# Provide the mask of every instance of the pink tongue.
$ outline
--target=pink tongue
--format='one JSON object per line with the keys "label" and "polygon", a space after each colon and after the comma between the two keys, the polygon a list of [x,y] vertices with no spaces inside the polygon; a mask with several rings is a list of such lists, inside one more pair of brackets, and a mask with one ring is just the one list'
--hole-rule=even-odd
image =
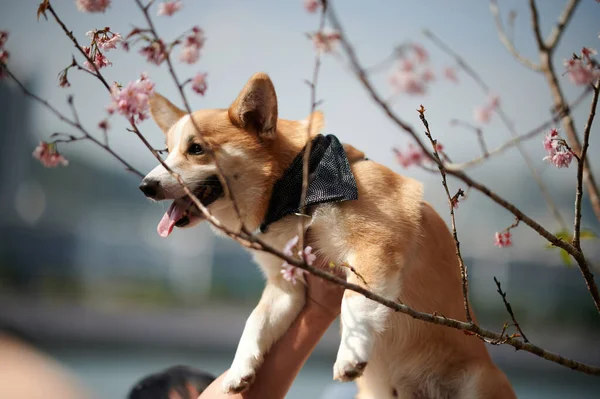
{"label": "pink tongue", "polygon": [[175,200],[171,205],[167,211],[162,218],[157,227],[157,231],[160,236],[164,238],[168,237],[172,231],[176,223],[183,215],[190,205],[190,201]]}

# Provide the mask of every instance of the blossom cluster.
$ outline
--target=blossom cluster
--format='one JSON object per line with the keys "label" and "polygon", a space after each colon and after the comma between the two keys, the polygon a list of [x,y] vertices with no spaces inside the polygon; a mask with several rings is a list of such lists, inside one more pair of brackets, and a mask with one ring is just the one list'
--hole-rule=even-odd
{"label": "blossom cluster", "polygon": [[111,0],[76,0],[76,5],[78,9],[82,12],[96,13],[97,12],[104,12],[111,2]]}
{"label": "blossom cluster", "polygon": [[581,52],[581,56],[574,55],[572,59],[566,60],[564,63],[567,74],[573,84],[580,85],[587,85],[595,83],[600,77],[600,69],[592,56],[596,54],[596,50],[584,47]]}
{"label": "blossom cluster", "polygon": [[332,52],[336,43],[340,40],[341,37],[338,31],[331,31],[327,32],[323,31],[320,31],[308,36],[312,39],[315,50],[326,53]]}
{"label": "blossom cluster", "polygon": [[4,66],[7,64],[9,56],[9,52],[4,48],[4,46],[8,39],[8,32],[4,31],[0,31],[0,79],[3,78],[4,74],[5,74],[4,70]]}
{"label": "blossom cluster", "polygon": [[119,87],[116,83],[111,87],[111,96],[112,102],[107,109],[109,114],[118,113],[126,117],[133,122],[142,121],[148,118],[149,99],[154,90],[155,84],[149,80],[147,75],[144,72],[139,79],[133,82],[128,83],[124,88]]}
{"label": "blossom cluster", "polygon": [[[286,261],[282,265],[281,273],[284,279],[294,284],[295,284],[305,271],[302,269],[289,265]],[[312,253],[312,246],[308,246],[304,248],[304,251],[300,250],[297,252],[298,256],[302,258],[308,265],[312,265],[316,259],[316,255]],[[289,240],[286,244],[283,250],[284,255],[292,257],[294,255],[294,250],[295,250],[299,240],[298,235]]]}
{"label": "blossom cluster", "polygon": [[503,232],[496,232],[495,234],[495,238],[494,245],[500,248],[502,248],[512,246],[512,238],[511,234],[509,230],[507,230]]}
{"label": "blossom cluster", "polygon": [[171,16],[182,8],[182,1],[180,0],[169,0],[171,1],[166,1],[158,5],[158,11],[157,15],[160,16]]}
{"label": "blossom cluster", "polygon": [[548,155],[542,159],[551,163],[558,168],[565,168],[569,166],[573,158],[573,153],[564,139],[559,136],[557,129],[553,128],[544,138],[543,145],[548,154]]}
{"label": "blossom cluster", "polygon": [[55,167],[59,165],[67,166],[68,162],[58,151],[56,147],[56,143],[51,143],[40,141],[39,145],[35,149],[33,153],[33,157],[37,159],[46,167]]}
{"label": "blossom cluster", "polygon": [[93,61],[94,67],[87,59],[84,63],[84,67],[91,71],[95,71],[94,65],[98,69],[113,65],[100,50],[109,51],[116,48],[118,43],[123,40],[122,36],[118,33],[111,32],[109,26],[101,30],[96,30],[88,31],[86,34],[91,40],[90,46],[84,46],[82,48],[88,58]]}
{"label": "blossom cluster", "polygon": [[186,36],[180,56],[181,61],[189,64],[193,64],[199,59],[200,55],[200,51],[204,45],[206,39],[205,38],[203,30],[196,26],[194,26],[190,34]]}
{"label": "blossom cluster", "polygon": [[[406,168],[410,166],[417,165],[417,166],[422,165],[425,160],[432,161],[427,156],[423,150],[419,147],[411,143],[409,143],[406,151],[401,151],[397,148],[391,148],[395,155],[396,160],[402,167]],[[439,143],[436,143],[436,151],[439,152],[443,151],[443,145]]]}
{"label": "blossom cluster", "polygon": [[473,117],[477,122],[482,123],[489,123],[494,112],[499,106],[499,97],[495,96],[490,96],[487,103],[482,106],[476,107],[473,113]]}
{"label": "blossom cluster", "polygon": [[398,58],[389,77],[389,83],[396,92],[403,92],[409,94],[421,95],[426,93],[427,84],[435,80],[435,76],[428,64],[429,57],[427,51],[420,45],[416,44],[412,44],[407,47],[410,49],[411,56],[406,57],[406,46],[399,47],[396,51]]}

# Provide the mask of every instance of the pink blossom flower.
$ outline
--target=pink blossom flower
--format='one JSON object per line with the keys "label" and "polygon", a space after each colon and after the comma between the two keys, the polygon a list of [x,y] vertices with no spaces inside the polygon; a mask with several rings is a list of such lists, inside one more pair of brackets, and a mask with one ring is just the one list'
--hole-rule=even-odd
{"label": "pink blossom flower", "polygon": [[108,66],[110,66],[113,64],[102,54],[103,53],[97,52],[94,59],[94,63],[98,69]]}
{"label": "pink blossom flower", "polygon": [[473,116],[476,121],[480,123],[488,123],[490,120],[492,115],[490,109],[486,107],[476,107],[473,112]]}
{"label": "pink blossom flower", "polygon": [[449,80],[455,83],[458,83],[458,79],[456,74],[456,70],[454,68],[448,67],[444,69],[444,76]]}
{"label": "pink blossom flower", "polygon": [[318,32],[312,35],[312,40],[316,50],[319,51],[325,52],[325,53],[333,51],[333,48],[336,42],[340,40],[341,37],[339,33],[334,31],[335,32],[324,33],[326,32]]}
{"label": "pink blossom flower", "polygon": [[495,240],[494,245],[495,245],[500,248],[511,246],[512,244],[510,231],[505,231],[507,232],[499,232],[495,233]]}
{"label": "pink blossom flower", "polygon": [[192,90],[201,95],[204,95],[207,89],[207,85],[206,78],[207,74],[205,73],[199,73],[194,76],[191,81],[192,85]]}
{"label": "pink blossom flower", "polygon": [[306,10],[310,13],[314,13],[320,6],[320,2],[317,0],[304,0],[304,6]]}
{"label": "pink blossom flower", "polygon": [[206,39],[205,39],[203,30],[197,27],[194,27],[191,34],[186,37],[180,56],[180,60],[185,63],[192,64],[198,60],[200,56],[200,51],[204,44]]}
{"label": "pink blossom flower", "polygon": [[305,270],[289,265],[286,264],[281,271],[282,276],[285,280],[290,282],[294,285],[296,284],[298,279],[304,274]]}
{"label": "pink blossom flower", "polygon": [[458,196],[455,197],[451,199],[452,208],[454,209],[458,209],[459,207],[459,201]]}
{"label": "pink blossom flower", "polygon": [[545,137],[543,141],[543,146],[548,155],[542,159],[551,163],[558,168],[565,168],[569,166],[573,159],[573,154],[566,144],[566,143],[558,134],[557,129],[553,128]]}
{"label": "pink blossom flower", "polygon": [[404,71],[400,69],[391,75],[389,81],[392,87],[396,89],[399,92],[404,92],[408,94],[425,94],[425,87],[424,83],[416,73],[409,71]]}
{"label": "pink blossom flower", "polygon": [[154,64],[159,65],[166,59],[166,48],[163,42],[159,39],[150,43],[149,45],[144,47],[140,49],[140,54],[146,57],[147,61]]}
{"label": "pink blossom flower", "polygon": [[4,65],[7,64],[9,56],[9,52],[5,50],[0,50],[0,65]]}
{"label": "pink blossom flower", "polygon": [[312,265],[316,259],[316,255],[312,253],[312,247],[310,246],[306,246],[303,252],[299,252],[299,255],[302,256],[307,264],[312,266]]}
{"label": "pink blossom flower", "polygon": [[408,144],[408,150],[403,154],[398,148],[393,148],[393,152],[395,153],[397,162],[403,167],[406,168],[413,165],[420,165],[424,161],[425,155],[422,150],[418,147],[417,147],[412,144]]}
{"label": "pink blossom flower", "polygon": [[82,12],[104,12],[106,8],[111,4],[111,0],[76,0],[76,5],[78,9]]}
{"label": "pink blossom flower", "polygon": [[6,31],[0,31],[0,48],[2,48],[8,39],[9,33]]}
{"label": "pink blossom flower", "polygon": [[555,151],[557,142],[553,139],[558,136],[558,131],[556,128],[552,128],[549,133],[545,136],[543,143],[544,149],[550,154],[551,154]]}
{"label": "pink blossom flower", "polygon": [[596,50],[591,48],[583,47],[582,52],[582,56],[589,61],[591,57],[592,56],[597,54]]}
{"label": "pink blossom flower", "polygon": [[67,78],[67,70],[64,70],[59,76],[59,86],[63,88],[69,87],[71,86],[70,83]]}
{"label": "pink blossom flower", "polygon": [[40,140],[40,144],[37,146],[32,154],[34,158],[38,159],[44,166],[49,168],[58,166],[59,165],[68,166],[68,161],[57,151],[55,143],[48,143]]}
{"label": "pink blossom flower", "polygon": [[157,15],[160,16],[171,16],[182,8],[182,1],[180,0],[169,0],[171,1],[166,1],[158,5],[158,11]]}
{"label": "pink blossom flower", "polygon": [[131,120],[135,120],[142,121],[148,118],[149,98],[154,91],[154,83],[149,80],[146,74],[142,74],[140,78],[134,82],[130,82],[125,88],[119,88],[116,82],[111,89],[111,94],[112,102],[107,109],[110,114],[117,112]]}
{"label": "pink blossom flower", "polygon": [[421,76],[421,79],[426,82],[430,82],[434,80],[435,80],[435,75],[431,69],[428,68],[424,70]]}
{"label": "pink blossom flower", "polygon": [[112,37],[108,39],[108,36],[99,37],[97,40],[97,46],[103,50],[108,51],[117,47],[117,44],[123,40],[122,36],[118,33],[114,33]]}
{"label": "pink blossom flower", "polygon": [[580,59],[571,59],[564,62],[569,77],[572,83],[579,85],[586,85],[590,84],[594,82],[600,78],[600,71],[591,63],[585,63]]}
{"label": "pink blossom flower", "polygon": [[399,68],[398,68],[400,71],[409,72],[414,70],[414,64],[409,60],[402,60],[399,64]]}
{"label": "pink blossom flower", "polygon": [[543,160],[548,161],[558,168],[565,168],[569,166],[573,158],[573,155],[571,151],[565,148],[562,149],[553,153],[555,154],[544,157]]}
{"label": "pink blossom flower", "polygon": [[413,44],[412,48],[413,48],[417,62],[423,64],[428,62],[428,54],[426,50],[422,46],[417,44]]}

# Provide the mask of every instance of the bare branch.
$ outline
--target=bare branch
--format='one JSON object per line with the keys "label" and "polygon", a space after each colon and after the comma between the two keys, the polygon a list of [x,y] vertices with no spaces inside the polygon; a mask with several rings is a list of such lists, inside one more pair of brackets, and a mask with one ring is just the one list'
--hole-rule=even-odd
{"label": "bare branch", "polygon": [[502,291],[501,285],[499,281],[497,280],[495,276],[493,278],[497,286],[497,291],[501,296],[504,304],[507,310],[507,311],[511,317],[515,327],[525,342],[528,343],[529,341],[518,323],[514,314],[511,306],[506,297],[506,293]]}
{"label": "bare branch", "polygon": [[516,49],[514,45],[510,40],[507,35],[502,22],[496,0],[490,0],[490,10],[494,18],[499,37],[501,41],[509,52],[522,64],[528,68],[535,71],[541,71],[540,65],[536,64],[530,60],[522,56]]}
{"label": "bare branch", "polygon": [[535,1],[536,0],[529,0],[529,4],[530,8],[532,29],[533,30],[537,45],[540,50],[546,50],[546,47],[542,37],[541,30],[539,22],[539,15]]}
{"label": "bare branch", "polygon": [[[306,142],[303,155],[301,197],[300,195],[299,212],[300,215],[305,215],[306,211],[306,206],[305,206],[308,187],[309,161],[312,148],[311,132],[313,124],[313,114],[317,105],[316,91],[321,63],[321,51],[315,48],[315,54],[312,81],[309,83],[311,95],[310,96],[310,111],[306,134]],[[306,217],[300,217],[298,221],[298,235],[300,248],[304,248],[304,240],[306,221]],[[327,0],[321,0],[321,11],[318,31],[319,35],[324,29],[326,18]]]}
{"label": "bare branch", "polygon": [[577,7],[581,0],[569,0],[555,27],[546,41],[545,46],[551,53],[555,49],[559,42],[564,32],[566,27],[570,21]]}
{"label": "bare branch", "polygon": [[581,219],[581,208],[583,192],[582,188],[583,184],[583,175],[587,152],[589,144],[589,139],[592,125],[595,115],[600,89],[600,83],[597,83],[594,87],[594,93],[588,119],[584,128],[584,138],[582,150],[578,157],[577,182],[575,205],[574,235],[573,244],[577,249],[581,250],[580,241]]}
{"label": "bare branch", "polygon": [[426,135],[431,144],[434,157],[437,161],[438,166],[442,179],[442,183],[447,196],[450,211],[452,232],[456,250],[456,255],[459,265],[461,276],[463,301],[466,315],[467,322],[472,323],[472,320],[469,307],[468,292],[468,276],[467,268],[463,260],[460,250],[460,244],[457,233],[456,227],[454,210],[455,208],[455,201],[458,201],[458,196],[465,193],[461,190],[453,197],[450,193],[447,182],[445,169],[438,153],[438,149],[437,140],[433,139],[429,126],[429,124],[425,116],[425,108],[421,105],[420,109],[418,110],[420,119],[422,122],[426,130]]}

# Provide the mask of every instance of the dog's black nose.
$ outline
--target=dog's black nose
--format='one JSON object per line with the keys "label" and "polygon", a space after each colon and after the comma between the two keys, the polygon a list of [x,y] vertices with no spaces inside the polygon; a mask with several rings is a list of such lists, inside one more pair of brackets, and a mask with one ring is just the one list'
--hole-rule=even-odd
{"label": "dog's black nose", "polygon": [[144,179],[141,183],[139,187],[139,188],[145,195],[146,196],[150,198],[156,198],[160,185],[159,181],[154,179]]}

